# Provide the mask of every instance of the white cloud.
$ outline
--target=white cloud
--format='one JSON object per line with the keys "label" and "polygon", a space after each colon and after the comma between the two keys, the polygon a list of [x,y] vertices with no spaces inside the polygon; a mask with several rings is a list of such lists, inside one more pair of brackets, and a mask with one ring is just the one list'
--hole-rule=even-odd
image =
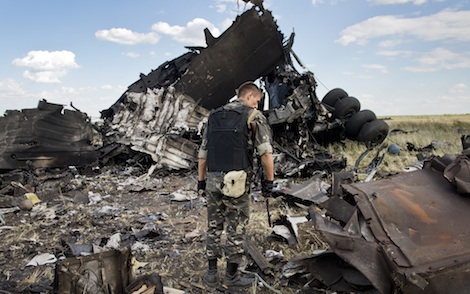
{"label": "white cloud", "polygon": [[430,109],[439,109],[440,114],[441,113],[457,114],[462,113],[468,113],[468,109],[470,97],[467,93],[467,95],[458,93],[459,94],[444,95],[438,96],[433,99],[426,100],[427,103],[430,104]]}
{"label": "white cloud", "polygon": [[458,11],[446,9],[432,15],[413,18],[406,18],[402,16],[387,15],[370,18],[364,21],[348,27],[341,32],[341,37],[336,42],[344,46],[354,43],[361,45],[365,44],[371,39],[389,36],[400,36],[409,35],[416,38],[427,41],[452,40],[464,42],[470,41],[470,10],[464,11]]}
{"label": "white cloud", "polygon": [[386,48],[390,48],[395,47],[403,43],[403,40],[398,39],[394,39],[392,40],[386,40],[379,42],[378,46],[381,47]]}
{"label": "white cloud", "polygon": [[0,92],[2,96],[13,97],[17,95],[22,95],[26,94],[26,92],[21,86],[18,82],[10,78],[2,80],[0,80]]}
{"label": "white cloud", "polygon": [[28,52],[27,56],[23,58],[17,58],[13,60],[12,64],[16,66],[30,68],[24,71],[23,76],[26,78],[36,82],[45,83],[61,83],[60,79],[66,75],[70,69],[78,68],[79,67],[75,60],[75,53],[64,50],[62,51],[32,51]]}
{"label": "white cloud", "polygon": [[451,87],[448,91],[448,93],[453,94],[461,94],[467,92],[468,88],[468,86],[467,85],[463,83],[459,83]]}
{"label": "white cloud", "polygon": [[404,70],[414,72],[434,72],[440,70],[462,69],[466,69],[470,68],[470,52],[464,53],[456,53],[447,49],[443,48],[437,48],[432,51],[425,53],[420,56],[415,60],[419,65],[414,67],[411,66],[402,68]]}
{"label": "white cloud", "polygon": [[[148,33],[138,33],[125,28],[114,28],[107,30],[99,30],[95,32],[95,37],[100,40],[108,41],[126,45],[133,45],[141,43],[146,43],[155,44],[161,39],[162,35],[167,35],[178,42],[184,43],[188,45],[202,46],[206,45],[203,30],[207,27],[215,37],[220,36],[220,30],[210,22],[202,18],[195,18],[184,26],[175,25],[173,26],[165,22],[159,22],[152,25],[152,31]],[[224,0],[219,0],[217,4],[221,10],[223,6],[227,6],[222,2],[229,2]],[[136,53],[132,52],[125,55],[134,58],[138,57]],[[224,20],[222,24],[224,28],[229,26],[228,21]]]}
{"label": "white cloud", "polygon": [[159,22],[152,25],[152,30],[156,33],[160,34],[164,34],[172,37],[176,41],[190,45],[203,46],[205,45],[205,39],[203,31],[207,27],[216,38],[221,33],[213,24],[206,20],[201,18],[195,18],[184,26],[177,26],[179,25],[172,26],[165,22]]}
{"label": "white cloud", "polygon": [[[68,105],[72,102],[75,107],[93,117],[99,117],[99,111],[108,108],[116,101],[117,97],[124,92],[127,87],[106,85],[93,87],[60,87],[47,89],[36,93],[36,97],[39,97],[46,99],[53,103]],[[36,98],[36,101],[40,99]]]}
{"label": "white cloud", "polygon": [[103,90],[111,90],[112,88],[113,87],[109,88],[100,86],[101,87],[80,87],[76,88],[68,87],[61,87],[61,88],[62,93],[65,93],[70,90],[72,91],[69,93],[72,93],[76,95],[86,94],[88,93],[95,92],[100,89]]}
{"label": "white cloud", "polygon": [[129,57],[132,58],[139,58],[140,56],[141,55],[135,52],[126,52],[122,54],[124,54],[124,55]]}
{"label": "white cloud", "polygon": [[381,50],[383,51],[378,51],[376,54],[379,56],[391,57],[403,55],[401,56],[410,56],[414,54],[412,51],[404,50]]}
{"label": "white cloud", "polygon": [[227,5],[222,3],[218,3],[220,4],[216,4],[217,12],[220,13],[224,13],[227,9]]}
{"label": "white cloud", "polygon": [[143,43],[155,44],[160,40],[160,36],[154,32],[146,33],[146,34],[134,32],[128,29],[124,28],[113,28],[109,30],[99,30],[95,32],[95,37],[99,40],[108,41],[117,43],[125,45],[133,45]]}
{"label": "white cloud", "polygon": [[110,107],[123,92],[127,90],[127,86],[105,84],[101,86],[93,87],[67,87],[56,85],[46,86],[47,90],[40,90],[32,92],[24,90],[21,84],[12,79],[0,80],[0,116],[7,110],[19,110],[25,108],[32,108],[36,107],[39,100],[44,99],[50,102],[69,106],[72,101],[74,106],[94,117],[100,117],[99,111]]}
{"label": "white cloud", "polygon": [[378,64],[366,64],[362,66],[364,67],[363,68],[369,69],[376,70],[380,72],[385,74],[388,73],[388,70],[386,66]]}
{"label": "white cloud", "polygon": [[[214,0],[215,4],[214,5],[210,5],[210,9],[211,8],[215,9],[217,13],[225,14],[229,14],[234,16],[238,14],[240,14],[245,10],[251,8],[252,4],[251,2],[246,3],[242,1],[238,0]],[[266,9],[268,4],[267,0],[265,0],[263,4]]]}
{"label": "white cloud", "polygon": [[60,78],[64,77],[67,73],[67,71],[66,70],[46,71],[33,71],[25,70],[23,73],[23,77],[32,81],[40,83],[61,83],[61,82]]}
{"label": "white cloud", "polygon": [[24,108],[31,108],[36,106],[39,99],[37,95],[29,93],[28,91],[23,88],[21,83],[19,83],[13,79],[8,78],[6,79],[0,80],[0,117],[4,114],[6,110],[16,110]]}
{"label": "white cloud", "polygon": [[223,20],[221,24],[221,30],[224,31],[230,27],[233,23],[234,22],[233,19],[227,18]]}
{"label": "white cloud", "polygon": [[370,0],[373,4],[382,5],[404,4],[408,3],[412,3],[415,5],[420,5],[424,4],[428,2],[427,0]]}

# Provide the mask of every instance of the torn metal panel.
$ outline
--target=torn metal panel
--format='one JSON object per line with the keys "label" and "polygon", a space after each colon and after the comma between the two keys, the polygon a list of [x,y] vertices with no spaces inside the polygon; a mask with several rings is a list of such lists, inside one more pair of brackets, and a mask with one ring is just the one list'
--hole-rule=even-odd
{"label": "torn metal panel", "polygon": [[386,247],[389,258],[396,260],[398,266],[420,268],[427,270],[429,266],[438,267],[455,265],[470,256],[470,237],[467,233],[468,229],[465,221],[456,219],[458,216],[465,217],[470,208],[470,199],[458,195],[453,189],[452,185],[448,183],[442,174],[429,169],[424,169],[420,171],[413,172],[366,184],[357,183],[345,186],[346,191],[356,196],[358,205],[365,217],[375,219],[377,224],[371,225],[372,232],[381,243],[389,239],[393,242],[390,248]]}
{"label": "torn metal panel", "polygon": [[188,169],[193,166],[197,159],[197,153],[198,145],[181,135],[187,133],[199,133],[205,119],[208,115],[209,111],[197,105],[191,97],[177,92],[172,86],[153,90],[148,89],[146,93],[127,93],[128,104],[123,104],[110,123],[107,139],[130,146],[133,150],[148,154],[160,167],[165,166],[171,169]]}
{"label": "torn metal panel", "polygon": [[299,202],[306,205],[317,204],[323,203],[329,199],[326,193],[329,185],[322,181],[321,176],[316,176],[301,182],[291,180],[284,184],[281,190],[275,190],[274,193],[279,194],[291,198],[295,202]]}
{"label": "torn metal panel", "polygon": [[341,198],[336,196],[332,196],[322,203],[321,202],[320,206],[328,211],[327,215],[339,221],[346,223],[350,220],[356,210],[354,206],[350,204]]}
{"label": "torn metal panel", "polygon": [[331,189],[331,194],[334,196],[342,197],[343,195],[342,189],[341,185],[344,184],[349,183],[353,183],[355,178],[354,173],[352,172],[334,172],[333,174],[332,172]]}
{"label": "torn metal panel", "polygon": [[246,241],[245,239],[245,249],[247,253],[248,253],[258,266],[263,273],[266,274],[273,274],[272,271],[272,265],[266,259],[257,249],[255,245],[251,240],[247,239]]}
{"label": "torn metal panel", "polygon": [[235,95],[234,89],[247,80],[254,80],[274,70],[276,66],[284,62],[285,58],[285,53],[282,42],[284,38],[277,26],[270,11],[262,10],[254,7],[238,17],[228,29],[217,38],[206,35],[207,48],[202,49],[199,55],[194,58],[188,69],[176,85],[177,90],[190,96],[202,106],[208,109],[216,108],[224,104]]}
{"label": "torn metal panel", "polygon": [[[270,11],[264,9],[260,1],[256,1],[254,7],[237,16],[232,25],[217,38],[213,37],[208,29],[204,30],[207,47],[189,47],[190,52],[165,63],[147,75],[141,74],[139,80],[130,86],[126,92],[108,109],[101,112],[107,126],[113,130],[111,141],[117,142],[130,146],[136,151],[149,154],[159,167],[167,167],[171,169],[187,169],[194,165],[195,152],[181,152],[179,144],[176,149],[168,147],[167,140],[169,134],[186,139],[185,144],[200,143],[200,130],[210,110],[223,105],[233,97],[239,85],[249,80],[258,81],[261,88],[269,94],[260,101],[259,109],[264,109],[264,105],[269,105],[269,109],[263,111],[272,128],[275,151],[286,156],[279,175],[294,176],[310,176],[317,170],[339,171],[346,166],[345,159],[334,159],[325,151],[320,151],[319,143],[325,144],[345,138],[344,127],[351,114],[360,107],[359,102],[351,104],[344,103],[336,110],[332,102],[345,97],[330,95],[329,104],[320,101],[316,94],[317,83],[312,72],[308,71],[301,73],[296,70],[292,61],[291,54],[298,60],[292,50],[294,33],[285,41]],[[377,130],[370,127],[368,133]],[[360,126],[354,124],[354,128],[359,130]],[[182,101],[186,106],[178,105]]]}
{"label": "torn metal panel", "polygon": [[[346,166],[346,158],[332,158],[332,155],[327,156],[317,154],[314,152],[317,147],[307,146],[301,146],[304,152],[309,151],[313,154],[306,154],[300,155],[304,158],[301,160],[296,157],[291,150],[296,151],[300,149],[300,146],[295,145],[294,147],[289,141],[284,148],[279,144],[274,143],[275,157],[275,171],[276,175],[288,177],[311,177],[320,171],[333,172],[343,170]],[[274,134],[274,140],[282,140],[282,138]]]}
{"label": "torn metal panel", "polygon": [[156,69],[151,71],[148,75],[140,73],[140,79],[129,86],[127,91],[109,108],[101,111],[101,116],[106,119],[111,118],[116,114],[120,112],[123,105],[130,103],[127,96],[128,93],[146,93],[150,89],[156,89],[169,86],[176,82],[187,69],[191,61],[197,54],[194,52],[188,52],[170,61],[165,62]]}
{"label": "torn metal panel", "polygon": [[[326,242],[328,242],[332,250],[346,262],[346,268],[353,266],[370,281],[371,285],[382,293],[391,293],[393,288],[393,284],[388,265],[386,260],[381,252],[380,247],[376,242],[369,242],[362,238],[357,230],[351,231],[346,230],[338,224],[334,223],[323,217],[314,211],[310,209],[310,215],[313,223],[316,230],[320,231]],[[349,291],[355,290],[352,286]]]}
{"label": "torn metal panel", "polygon": [[315,255],[307,260],[305,260],[307,264],[307,268],[314,278],[330,289],[334,289],[336,291],[347,292],[351,292],[351,288],[356,292],[362,293],[374,289],[372,285],[366,277],[356,269],[345,264],[341,258],[332,251],[326,251],[319,254]]}
{"label": "torn metal panel", "polygon": [[273,230],[270,238],[285,240],[289,245],[293,245],[298,242],[299,234],[299,229],[298,224],[308,222],[307,217],[303,216],[292,217],[288,215],[281,215],[274,223]]}
{"label": "torn metal panel", "polygon": [[60,262],[56,265],[54,284],[54,293],[69,294],[89,293],[96,294],[116,294],[125,293],[125,288],[129,283],[132,278],[132,271],[131,256],[129,248],[123,251],[113,250],[87,256],[67,259]]}
{"label": "torn metal panel", "polygon": [[286,99],[280,107],[275,108],[267,112],[267,117],[269,124],[273,125],[282,123],[286,122],[291,123],[296,119],[300,117],[306,113],[312,107],[312,103],[311,92],[312,90],[308,84],[300,85],[294,89],[292,94],[288,97]]}
{"label": "torn metal panel", "polygon": [[96,134],[86,114],[78,111],[64,109],[62,105],[49,103],[42,99],[36,109],[24,109],[20,111],[7,111],[4,117],[0,117],[0,169],[5,169],[51,167],[62,167],[71,165],[82,166],[94,163],[98,160],[95,148],[92,143]]}
{"label": "torn metal panel", "polygon": [[400,290],[404,293],[463,293],[470,288],[470,237],[468,233],[466,217],[470,208],[470,198],[458,194],[452,185],[443,176],[441,172],[428,168],[367,183],[355,183],[342,185],[346,193],[354,198],[357,209],[348,222],[343,226],[337,224],[311,210],[311,217],[316,229],[319,230],[334,252],[349,264],[358,269],[382,294]]}

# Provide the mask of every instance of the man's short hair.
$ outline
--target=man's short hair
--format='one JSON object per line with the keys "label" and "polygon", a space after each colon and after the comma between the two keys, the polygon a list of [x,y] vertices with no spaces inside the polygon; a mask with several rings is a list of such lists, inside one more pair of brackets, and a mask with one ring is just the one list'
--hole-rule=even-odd
{"label": "man's short hair", "polygon": [[251,91],[259,93],[263,93],[261,91],[256,84],[253,83],[255,82],[249,81],[240,85],[236,91],[236,93],[238,97],[242,97]]}

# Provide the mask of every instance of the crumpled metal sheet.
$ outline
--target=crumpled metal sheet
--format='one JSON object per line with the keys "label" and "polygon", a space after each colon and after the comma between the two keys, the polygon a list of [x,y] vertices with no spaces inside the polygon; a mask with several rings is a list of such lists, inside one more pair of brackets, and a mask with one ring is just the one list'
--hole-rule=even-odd
{"label": "crumpled metal sheet", "polygon": [[[361,230],[359,222],[357,219],[357,212],[353,215],[351,223],[353,223],[343,227],[335,223],[330,221],[319,214],[311,210],[310,215],[315,228],[321,233],[325,241],[330,245],[332,250],[347,263],[346,267],[352,266],[362,273],[380,293],[392,293],[393,283],[390,275],[390,271],[387,262],[382,253],[379,245],[373,241],[368,241],[361,236]],[[349,290],[353,291],[355,290],[352,286]]]}
{"label": "crumpled metal sheet", "polygon": [[324,202],[329,199],[326,194],[327,190],[330,186],[321,179],[325,175],[321,172],[320,174],[311,178],[301,182],[292,180],[288,180],[286,183],[282,184],[281,189],[277,189],[273,191],[275,195],[279,194],[287,197],[291,197],[293,202],[299,202],[305,205],[311,205],[312,203],[319,204]]}
{"label": "crumpled metal sheet", "polygon": [[457,192],[465,196],[470,196],[470,156],[462,155],[458,157],[446,167],[443,173],[445,178],[455,186]]}
{"label": "crumpled metal sheet", "polygon": [[106,124],[110,129],[107,133],[107,141],[120,143],[129,146],[135,151],[149,154],[156,163],[158,168],[166,167],[170,169],[190,169],[197,161],[197,141],[191,138],[201,134],[201,129],[211,109],[222,105],[235,95],[234,90],[242,83],[248,80],[254,80],[274,70],[277,65],[285,61],[285,51],[283,45],[283,36],[279,31],[271,13],[259,7],[254,7],[238,17],[230,27],[218,38],[214,38],[207,29],[205,30],[207,47],[189,48],[191,51],[162,65],[147,75],[142,74],[140,79],[129,87],[127,91],[109,108],[101,112]]}
{"label": "crumpled metal sheet", "polygon": [[359,183],[344,186],[347,192],[356,195],[357,203],[364,216],[375,220],[370,226],[372,231],[379,242],[392,241],[393,243],[385,247],[388,256],[400,267],[416,267],[427,269],[433,264],[437,267],[455,265],[462,256],[470,256],[470,236],[465,218],[470,210],[470,198],[463,197],[457,194],[452,187],[441,174],[430,169],[421,170],[367,184]]}
{"label": "crumpled metal sheet", "polygon": [[74,258],[65,259],[56,265],[54,285],[54,293],[69,294],[87,293],[94,294],[114,294],[125,293],[125,288],[133,277],[132,272],[131,256],[130,249],[126,248],[124,251],[113,250],[91,255]]}
{"label": "crumpled metal sheet", "polygon": [[4,117],[0,117],[0,169],[5,169],[51,167],[62,167],[71,165],[82,166],[95,163],[98,157],[92,142],[95,136],[93,128],[87,115],[79,111],[64,109],[63,105],[49,103],[42,99],[36,109],[24,109],[20,111],[7,111]]}
{"label": "crumpled metal sheet", "polygon": [[390,293],[395,290],[405,293],[465,293],[470,287],[470,237],[467,218],[470,207],[470,198],[459,195],[441,173],[430,168],[425,169],[366,183],[357,183],[342,185],[346,193],[354,197],[358,209],[346,224],[341,226],[312,211],[311,215],[316,229],[320,231],[335,253],[357,269],[382,293]]}
{"label": "crumpled metal sheet", "polygon": [[205,31],[207,47],[202,49],[199,55],[195,56],[188,69],[182,76],[175,86],[177,90],[187,94],[202,106],[208,109],[216,108],[225,104],[229,99],[235,95],[234,89],[247,80],[255,80],[261,76],[266,75],[285,60],[285,54],[283,46],[283,35],[279,30],[270,11],[258,9],[255,7],[238,16],[231,26],[217,38],[212,37],[209,31]]}
{"label": "crumpled metal sheet", "polygon": [[[338,171],[346,166],[345,159],[333,159],[330,154],[320,154],[317,142],[336,140],[344,124],[340,119],[333,118],[330,111],[317,98],[315,91],[317,85],[313,73],[308,71],[302,74],[295,70],[291,57],[294,34],[286,41],[270,12],[257,2],[254,7],[237,16],[232,25],[217,38],[213,37],[208,29],[204,30],[207,47],[187,47],[191,51],[163,64],[147,75],[141,74],[140,79],[129,87],[127,91],[109,108],[101,112],[106,126],[110,124],[115,133],[114,140],[107,141],[118,142],[130,146],[136,151],[149,154],[156,163],[158,168],[167,167],[171,169],[190,169],[197,160],[195,149],[200,142],[200,128],[208,115],[208,111],[223,105],[235,96],[238,86],[248,80],[260,80],[269,94],[269,110],[264,111],[269,123],[273,126],[274,149],[279,152],[289,154],[282,163],[276,162],[276,166],[281,166],[281,172],[276,169],[276,174],[290,176],[308,176],[318,170]],[[176,144],[169,144],[169,138],[176,140]],[[106,148],[103,153],[113,150]],[[178,101],[188,106],[181,106]],[[190,116],[186,121],[185,116]]]}
{"label": "crumpled metal sheet", "polygon": [[114,115],[110,124],[111,131],[107,134],[108,138],[115,138],[115,142],[130,146],[133,150],[148,154],[160,167],[165,166],[171,169],[189,169],[197,160],[198,145],[180,135],[186,132],[199,133],[209,113],[207,109],[197,105],[191,97],[175,91],[173,86],[157,89],[147,89],[147,93],[137,93],[131,92],[127,93],[127,103],[121,105],[121,110]]}

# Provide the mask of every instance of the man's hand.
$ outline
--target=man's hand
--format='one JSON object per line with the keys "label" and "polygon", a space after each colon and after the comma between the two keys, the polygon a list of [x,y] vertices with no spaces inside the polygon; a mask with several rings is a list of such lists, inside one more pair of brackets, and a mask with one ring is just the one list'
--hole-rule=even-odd
{"label": "man's hand", "polygon": [[262,184],[262,190],[263,196],[270,196],[271,193],[273,189],[273,181],[271,180],[263,180],[261,184]]}
{"label": "man's hand", "polygon": [[206,180],[198,180],[197,191],[199,196],[205,196],[206,182]]}

